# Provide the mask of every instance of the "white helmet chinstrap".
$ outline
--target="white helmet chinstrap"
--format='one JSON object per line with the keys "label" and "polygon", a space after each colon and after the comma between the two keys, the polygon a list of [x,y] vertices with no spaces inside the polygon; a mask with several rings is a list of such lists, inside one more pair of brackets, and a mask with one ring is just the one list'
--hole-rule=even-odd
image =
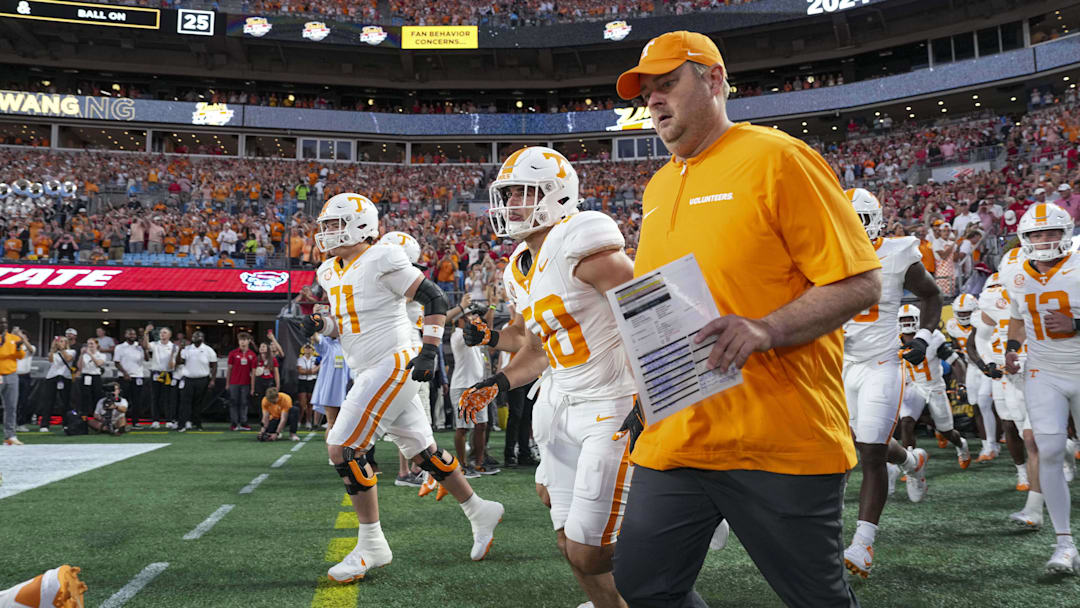
{"label": "white helmet chinstrap", "polygon": [[862,188],[854,188],[846,191],[849,198],[868,236],[872,240],[881,236],[885,226],[882,207],[878,199],[870,192]]}
{"label": "white helmet chinstrap", "polygon": [[[1058,205],[1051,203],[1038,203],[1031,206],[1024,214],[1018,223],[1017,234],[1021,243],[1022,252],[1028,259],[1045,262],[1059,259],[1069,254],[1073,241],[1074,222],[1070,214]],[[1053,242],[1035,243],[1030,238],[1031,234],[1046,230],[1062,230],[1062,235],[1060,240]]]}
{"label": "white helmet chinstrap", "polygon": [[[568,215],[576,211],[579,200],[578,177],[570,162],[560,153],[550,148],[537,146],[520,149],[509,156],[500,169],[498,175],[489,188],[489,217],[496,236],[520,239],[544,227],[552,226]],[[521,198],[515,198],[519,191]]]}
{"label": "white helmet chinstrap", "polygon": [[900,334],[914,334],[919,330],[920,324],[920,309],[911,304],[902,306],[898,314],[898,322]]}
{"label": "white helmet chinstrap", "polygon": [[357,244],[368,238],[377,239],[379,235],[377,208],[367,197],[353,193],[341,193],[327,200],[317,218],[317,231],[315,237],[316,242],[321,251],[328,252],[339,247]]}
{"label": "white helmet chinstrap", "polygon": [[420,246],[417,240],[409,234],[398,231],[392,231],[383,235],[379,241],[380,244],[386,244],[403,247],[410,263],[417,264],[419,260],[421,252]]}

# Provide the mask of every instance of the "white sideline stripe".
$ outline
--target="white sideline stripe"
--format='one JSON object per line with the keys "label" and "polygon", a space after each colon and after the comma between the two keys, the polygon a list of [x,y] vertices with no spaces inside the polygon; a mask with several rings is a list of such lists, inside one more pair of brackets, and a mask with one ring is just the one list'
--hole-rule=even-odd
{"label": "white sideline stripe", "polygon": [[269,474],[264,473],[257,476],[247,485],[240,490],[238,494],[249,494],[253,492],[259,485],[269,477]]}
{"label": "white sideline stripe", "polygon": [[305,443],[304,441],[301,441],[291,448],[290,452],[296,452],[303,447]]}
{"label": "white sideline stripe", "polygon": [[303,442],[305,442],[309,441],[315,437],[317,433],[316,431],[310,431],[304,439]]}
{"label": "white sideline stripe", "polygon": [[207,532],[230,511],[234,508],[234,504],[225,504],[220,507],[205,520],[194,529],[183,536],[183,540],[194,540],[199,538]]}
{"label": "white sideline stripe", "polygon": [[168,562],[156,562],[148,565],[130,581],[102,604],[100,608],[118,608],[134,597],[140,591],[169,566]]}
{"label": "white sideline stripe", "polygon": [[285,454],[277,459],[271,466],[271,468],[278,468],[285,464],[290,458],[292,454]]}

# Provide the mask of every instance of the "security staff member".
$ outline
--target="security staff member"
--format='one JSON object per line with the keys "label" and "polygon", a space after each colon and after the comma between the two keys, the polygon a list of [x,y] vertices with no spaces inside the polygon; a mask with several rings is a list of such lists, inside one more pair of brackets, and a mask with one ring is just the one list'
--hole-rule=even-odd
{"label": "security staff member", "polygon": [[180,404],[177,424],[179,433],[191,428],[193,419],[196,427],[201,428],[201,414],[214,388],[218,367],[218,358],[216,352],[206,343],[203,331],[195,331],[192,335],[192,343],[181,350],[178,356],[178,365],[184,365],[184,377],[177,382],[180,393]]}
{"label": "security staff member", "polygon": [[731,122],[726,115],[727,71],[716,45],[704,35],[682,31],[662,35],[646,44],[637,66],[620,76],[616,90],[625,100],[640,96],[648,106],[656,131],[673,156],[652,178],[645,192],[635,272],[637,276],[694,253],[721,316],[706,325],[695,339],[717,337],[708,359],[710,368],[742,367],[743,382],[652,424],[646,424],[631,454],[636,470],[613,563],[617,588],[630,606],[706,606],[693,589],[715,527],[725,518],[771,586],[787,605],[820,608],[859,605],[844,577],[841,513],[844,475],[856,462],[841,378],[843,322],[880,299],[880,265],[856,214],[829,165],[806,144],[777,130]]}

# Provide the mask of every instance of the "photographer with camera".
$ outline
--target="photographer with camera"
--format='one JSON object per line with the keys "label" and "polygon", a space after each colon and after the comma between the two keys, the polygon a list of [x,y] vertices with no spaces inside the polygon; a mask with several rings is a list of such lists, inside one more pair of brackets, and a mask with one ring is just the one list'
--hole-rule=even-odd
{"label": "photographer with camera", "polygon": [[39,432],[44,433],[49,432],[51,414],[58,402],[61,413],[70,410],[70,401],[72,374],[77,372],[75,351],[69,347],[68,337],[62,336],[55,336],[52,342],[48,357],[50,365],[45,377],[43,385],[39,390],[39,409],[40,425]]}
{"label": "photographer with camera", "polygon": [[99,344],[96,338],[91,338],[83,348],[77,364],[82,379],[78,382],[80,397],[78,411],[81,415],[88,415],[91,411],[93,406],[100,400],[104,393],[102,386],[102,375],[107,358],[99,349]]}
{"label": "photographer with camera", "polygon": [[294,406],[290,396],[280,392],[276,387],[272,386],[266,389],[266,394],[261,403],[262,407],[262,429],[257,437],[258,441],[276,441],[280,436],[287,423],[289,427],[291,441],[300,441],[297,433],[300,410],[298,406]]}
{"label": "photographer with camera", "polygon": [[119,435],[127,431],[126,414],[128,407],[128,401],[121,397],[120,387],[118,383],[110,382],[103,386],[104,396],[98,400],[94,409],[93,417],[87,420],[88,426],[96,431],[107,434]]}

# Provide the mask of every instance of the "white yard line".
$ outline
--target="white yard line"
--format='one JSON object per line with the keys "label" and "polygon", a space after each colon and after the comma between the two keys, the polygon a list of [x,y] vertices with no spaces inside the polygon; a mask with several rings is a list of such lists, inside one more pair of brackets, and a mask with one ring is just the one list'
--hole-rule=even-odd
{"label": "white yard line", "polygon": [[233,509],[235,505],[231,504],[225,504],[220,507],[205,520],[191,531],[183,536],[183,540],[194,540],[200,538],[225,516],[227,513]]}
{"label": "white yard line", "polygon": [[247,485],[240,490],[238,494],[249,494],[253,492],[259,485],[269,477],[269,474],[265,473],[257,476]]}
{"label": "white yard line", "polygon": [[277,459],[272,465],[271,463],[271,468],[279,468],[287,462],[290,458],[292,454],[285,454]]}
{"label": "white yard line", "polygon": [[118,608],[122,606],[132,598],[170,565],[166,562],[156,562],[148,565],[139,573],[126,585],[105,601],[100,608]]}

